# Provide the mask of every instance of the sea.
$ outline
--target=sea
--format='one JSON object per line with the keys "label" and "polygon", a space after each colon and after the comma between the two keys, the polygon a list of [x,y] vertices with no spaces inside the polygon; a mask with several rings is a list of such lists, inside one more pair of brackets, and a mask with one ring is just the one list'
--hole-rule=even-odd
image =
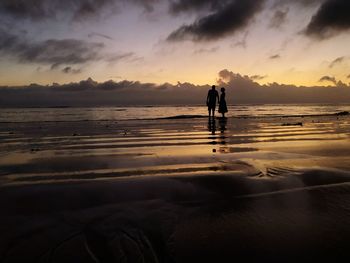
{"label": "sea", "polygon": [[[161,119],[166,118],[180,118],[203,117],[207,116],[208,112],[206,107],[202,105],[192,105],[174,106],[170,105],[168,106],[148,106],[108,107],[83,107],[85,108],[73,107],[23,108],[0,108],[0,123],[25,122],[58,122],[62,121],[66,122],[73,121],[107,121]],[[290,116],[327,115],[336,114],[342,112],[350,112],[350,104],[290,104],[286,105],[276,104],[270,105],[239,105],[229,106],[226,117],[267,117]]]}

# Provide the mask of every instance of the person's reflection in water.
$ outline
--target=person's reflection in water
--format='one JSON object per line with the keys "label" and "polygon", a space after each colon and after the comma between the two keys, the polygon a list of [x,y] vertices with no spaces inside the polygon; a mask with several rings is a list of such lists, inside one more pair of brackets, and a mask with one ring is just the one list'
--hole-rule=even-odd
{"label": "person's reflection in water", "polygon": [[208,131],[212,132],[210,133],[214,135],[215,135],[216,131],[216,122],[214,118],[210,118],[209,116],[208,121]]}
{"label": "person's reflection in water", "polygon": [[219,127],[220,131],[220,132],[222,135],[223,136],[226,129],[227,122],[227,118],[219,118],[219,123],[220,129]]}
{"label": "person's reflection in water", "polygon": [[227,123],[227,118],[220,118],[219,121],[219,128],[220,132],[219,143],[221,145],[219,150],[221,154],[222,153],[226,153],[229,152],[229,147],[225,146],[226,144],[226,139],[225,132],[227,128],[226,129]]}
{"label": "person's reflection in water", "polygon": [[[216,122],[215,118],[211,118],[211,116],[209,116],[208,121],[208,131],[210,131],[212,135],[215,135],[216,133]],[[213,145],[214,148],[212,150],[213,153],[216,153],[216,150],[215,145],[217,144],[216,137],[217,136],[211,136],[207,139],[212,140],[208,143],[212,145]]]}

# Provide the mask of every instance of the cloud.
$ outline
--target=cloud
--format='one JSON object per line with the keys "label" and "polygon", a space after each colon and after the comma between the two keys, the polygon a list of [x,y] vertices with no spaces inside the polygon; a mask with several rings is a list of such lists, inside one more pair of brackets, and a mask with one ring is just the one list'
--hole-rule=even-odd
{"label": "cloud", "polygon": [[62,72],[67,73],[76,74],[81,72],[81,69],[73,69],[70,65],[82,65],[90,62],[103,61],[110,63],[114,63],[122,60],[137,61],[141,59],[132,52],[109,54],[104,54],[103,52],[105,45],[100,42],[89,42],[84,40],[72,39],[51,39],[40,41],[31,41],[20,35],[15,35],[0,29],[0,54],[4,56],[8,56],[15,59],[19,62],[26,63],[33,63],[45,65],[49,65],[52,70],[57,69],[63,66]]}
{"label": "cloud", "polygon": [[38,21],[48,19],[56,19],[62,15],[70,17],[73,20],[80,21],[96,17],[100,17],[106,14],[114,14],[119,12],[124,5],[132,3],[142,7],[145,10],[150,12],[153,11],[153,5],[160,0],[33,0],[29,1],[21,0],[0,0],[0,15],[9,17],[16,20],[19,19],[29,19],[33,21]]}
{"label": "cloud", "polygon": [[226,97],[228,101],[232,101],[236,103],[334,103],[345,102],[350,99],[350,86],[343,83],[339,83],[334,87],[330,87],[316,86],[310,87],[279,84],[274,82],[269,84],[261,85],[256,82],[250,77],[241,75],[225,69],[219,72],[219,77],[218,84],[226,87]]}
{"label": "cloud", "polygon": [[81,40],[73,39],[64,39],[62,40],[51,39],[35,43],[27,43],[26,46],[21,45],[21,50],[17,49],[12,51],[17,52],[18,57],[20,61],[29,63],[36,62],[36,63],[51,64],[57,66],[68,64],[82,64],[90,61],[94,61],[98,59],[99,53],[104,46],[104,44],[100,43],[92,43]]}
{"label": "cloud", "polygon": [[336,34],[336,33],[350,29],[350,18],[349,14],[350,6],[350,1],[346,0],[326,0],[320,7],[317,12],[312,18],[305,31],[306,35],[322,39],[328,38]]}
{"label": "cloud", "polygon": [[2,0],[0,3],[0,13],[4,14],[17,19],[30,19],[36,21],[45,19],[49,19],[56,18],[61,13],[70,13],[73,19],[83,19],[87,17],[98,15],[102,10],[115,5],[116,1],[112,0],[49,0],[51,1],[43,0],[24,1],[22,0]]}
{"label": "cloud", "polygon": [[236,42],[232,44],[231,43],[231,47],[241,47],[245,49],[247,47],[247,43],[245,39],[243,39],[241,40]]}
{"label": "cloud", "polygon": [[210,53],[214,53],[219,50],[219,47],[217,46],[215,47],[214,47],[207,49],[203,48],[195,50],[193,53],[196,54]]}
{"label": "cloud", "polygon": [[[136,81],[130,81],[124,80],[117,82],[111,80],[100,83],[88,78],[89,79],[74,83],[64,84],[60,85],[56,83],[49,86],[45,86],[34,84],[22,87],[0,87],[0,107],[70,106],[74,107],[89,106],[162,105],[182,105],[201,104],[205,107],[204,103],[208,90],[212,84],[199,86],[191,83],[181,83],[173,84],[165,83],[160,85],[152,83],[143,83]],[[293,85],[285,85],[276,83],[272,83],[261,85],[255,81],[254,77],[244,76],[226,69],[219,72],[219,76],[218,85],[226,87],[226,97],[229,104],[250,103],[336,103],[344,102],[345,103],[350,100],[350,86],[343,83],[339,83],[334,87],[325,87],[321,86],[311,87],[301,87]]]}
{"label": "cloud", "polygon": [[284,11],[278,10],[276,10],[273,16],[270,21],[269,26],[271,28],[275,28],[277,29],[281,27],[281,26],[286,20],[287,15],[289,11],[289,9],[288,9]]}
{"label": "cloud", "polygon": [[350,74],[346,77],[349,78],[350,78]]}
{"label": "cloud", "polygon": [[256,80],[260,80],[264,79],[268,77],[267,75],[261,76],[263,75],[254,75],[249,77],[251,78],[249,79]]}
{"label": "cloud", "polygon": [[61,39],[63,40],[51,39],[40,41],[32,42],[26,39],[22,36],[14,35],[0,29],[0,53],[3,55],[7,55],[16,58],[19,62],[28,63],[35,63],[51,65],[52,70],[62,65],[73,64],[81,64],[99,59],[100,53],[104,46],[104,43],[87,42],[83,40],[71,39]]}
{"label": "cloud", "polygon": [[284,6],[292,4],[295,4],[300,5],[306,7],[311,6],[313,5],[323,3],[321,2],[325,0],[275,0],[273,6],[275,7]]}
{"label": "cloud", "polygon": [[88,35],[89,38],[95,37],[99,37],[109,40],[114,40],[113,38],[107,35],[99,33],[93,32],[89,34]]}
{"label": "cloud", "polygon": [[231,44],[230,47],[241,47],[245,49],[247,46],[247,42],[248,32],[245,32],[242,37],[241,40],[239,40]]}
{"label": "cloud", "polygon": [[330,63],[329,68],[331,68],[338,64],[340,64],[344,61],[345,57],[343,56],[341,57],[339,57],[334,60]]}
{"label": "cloud", "polygon": [[29,18],[35,20],[41,19],[44,17],[46,17],[54,15],[52,12],[51,8],[46,8],[48,1],[42,0],[29,1],[13,0],[2,0],[0,3],[0,13],[4,15],[7,15],[12,16],[18,18]]}
{"label": "cloud", "polygon": [[331,82],[335,84],[337,83],[336,79],[334,78],[336,77],[324,76],[320,78],[319,82],[322,82],[326,81]]}
{"label": "cloud", "polygon": [[68,67],[63,68],[62,71],[63,73],[70,74],[77,74],[81,73],[81,69],[75,69],[71,67],[68,66]]}
{"label": "cloud", "polygon": [[274,60],[275,59],[279,59],[281,56],[278,54],[276,54],[271,56],[268,58]]}
{"label": "cloud", "polygon": [[221,84],[225,84],[233,79],[238,75],[226,69],[223,70],[222,70],[217,74],[219,75],[219,79],[218,83]]}
{"label": "cloud", "polygon": [[[247,0],[244,1],[233,0],[229,1],[224,1],[223,4],[219,4],[218,1],[203,1],[207,4],[211,2],[211,6],[215,11],[198,19],[193,23],[189,25],[184,25],[174,31],[168,36],[167,41],[173,41],[190,40],[194,41],[209,40],[213,40],[221,38],[234,33],[248,26],[257,12],[261,10],[263,1]],[[200,1],[189,1],[197,3],[189,6],[198,7]]]}
{"label": "cloud", "polygon": [[103,11],[107,10],[112,13],[116,11],[118,7],[114,6],[116,1],[110,0],[75,0],[72,2],[76,4],[73,15],[73,20],[85,20],[92,17],[99,16],[102,12]]}
{"label": "cloud", "polygon": [[[145,11],[149,12],[153,12],[154,10],[154,5],[160,1],[161,0],[132,0],[131,2],[133,2],[135,4],[139,5],[143,7]],[[130,2],[130,0],[123,0],[127,2],[129,1]]]}
{"label": "cloud", "polygon": [[134,56],[136,55],[132,52],[125,52],[127,53],[122,53],[114,54],[107,56],[106,56],[105,60],[110,63],[113,63],[118,62],[122,60],[131,60],[140,59]]}
{"label": "cloud", "polygon": [[166,83],[161,85],[150,83],[141,83],[137,81],[129,81],[125,80],[117,82],[110,80],[105,82],[99,83],[90,78],[76,83],[64,84],[60,85],[56,83],[49,86],[45,86],[34,84],[22,87],[0,87],[0,103],[1,107],[16,107],[49,106],[90,106],[113,105],[152,105],[193,103],[194,98],[202,98],[210,87],[209,85],[198,86],[188,83],[179,83],[175,85]]}
{"label": "cloud", "polygon": [[183,12],[197,11],[203,9],[208,9],[212,11],[222,8],[231,0],[182,0],[178,0],[176,1],[170,1],[170,13],[175,14],[177,14]]}

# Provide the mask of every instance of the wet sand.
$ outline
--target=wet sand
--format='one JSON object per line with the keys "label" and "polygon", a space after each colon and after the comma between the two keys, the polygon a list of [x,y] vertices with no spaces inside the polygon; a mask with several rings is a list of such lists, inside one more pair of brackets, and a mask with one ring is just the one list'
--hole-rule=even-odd
{"label": "wet sand", "polygon": [[291,262],[317,259],[339,261],[349,250],[350,230],[348,224],[350,216],[350,116],[309,116],[217,119],[213,121],[202,117],[162,119],[154,120],[4,123],[0,125],[1,148],[0,153],[0,204],[1,215],[0,262],[140,262],[231,262],[239,259],[248,262]]}

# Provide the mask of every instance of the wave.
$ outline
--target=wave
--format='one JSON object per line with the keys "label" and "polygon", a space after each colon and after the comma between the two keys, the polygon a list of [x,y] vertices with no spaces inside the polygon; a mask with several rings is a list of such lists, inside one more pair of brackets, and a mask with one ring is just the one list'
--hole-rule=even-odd
{"label": "wave", "polygon": [[329,113],[311,114],[303,114],[287,115],[269,114],[256,116],[250,115],[242,115],[235,117],[238,118],[293,118],[316,117],[323,117],[342,116],[350,116],[350,112],[346,111],[342,111],[342,112],[333,113]]}
{"label": "wave", "polygon": [[[269,114],[257,116],[255,115],[242,115],[230,117],[226,117],[229,118],[255,118],[253,119],[260,118],[258,119],[267,118],[294,118],[301,117],[299,118],[308,117],[321,117],[342,116],[349,116],[350,114],[350,113],[346,111],[342,111],[342,112],[327,114],[329,113],[321,114],[309,114],[289,115],[281,115]],[[204,118],[208,118],[208,115],[177,115],[173,116],[156,118],[144,119],[139,119],[142,120],[149,120],[176,119],[185,119]],[[218,116],[215,118],[220,118],[222,117]]]}
{"label": "wave", "polygon": [[155,120],[168,119],[187,119],[202,118],[206,118],[209,116],[203,115],[177,115],[175,116],[163,117],[159,118],[155,118]]}
{"label": "wave", "polygon": [[[111,122],[128,121],[141,120],[139,121],[146,120],[172,120],[189,119],[208,118],[208,115],[174,115],[176,116],[171,116],[151,118],[143,118],[117,119],[93,119],[71,120],[44,120],[40,121],[36,120],[28,121],[0,121],[1,124],[22,123],[48,123],[81,122]],[[315,114],[310,114],[288,115],[273,115],[275,114],[270,115],[266,114],[267,115],[241,115],[225,117],[231,119],[257,119],[280,118],[295,118],[318,117],[343,117],[350,116],[350,113],[347,111],[343,111],[335,113]],[[222,117],[216,116],[217,119]],[[121,109],[120,111],[126,111]],[[73,115],[75,114],[70,114]]]}

